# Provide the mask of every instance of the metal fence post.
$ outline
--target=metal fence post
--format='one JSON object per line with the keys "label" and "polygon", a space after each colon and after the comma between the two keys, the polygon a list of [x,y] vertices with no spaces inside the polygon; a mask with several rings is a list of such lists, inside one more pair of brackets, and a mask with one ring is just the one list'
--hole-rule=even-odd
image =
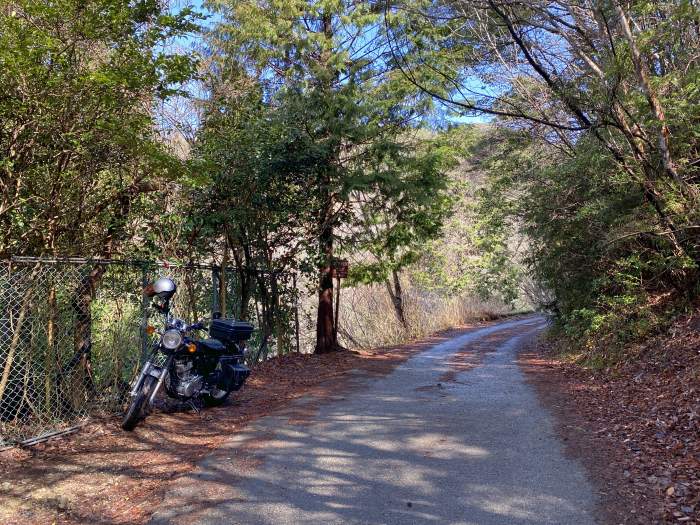
{"label": "metal fence post", "polygon": [[[141,316],[142,320],[141,327],[141,342],[142,346],[141,351],[141,362],[145,361],[148,353],[149,339],[147,331],[148,321],[149,298],[142,292],[141,307]],[[142,291],[148,284],[148,275],[146,267],[142,265]]]}
{"label": "metal fence post", "polygon": [[219,311],[219,298],[220,276],[220,269],[217,267],[212,267],[212,300],[211,313]]}
{"label": "metal fence post", "polygon": [[299,305],[298,294],[296,273],[294,273],[293,278],[294,298],[295,302],[294,306],[295,326],[296,352],[300,354],[300,345],[299,312]]}

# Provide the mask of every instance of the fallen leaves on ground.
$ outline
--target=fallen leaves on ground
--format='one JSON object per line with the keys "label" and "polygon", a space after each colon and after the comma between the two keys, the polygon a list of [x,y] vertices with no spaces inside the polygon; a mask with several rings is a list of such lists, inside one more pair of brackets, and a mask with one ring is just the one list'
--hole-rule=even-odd
{"label": "fallen leaves on ground", "polygon": [[582,460],[602,488],[600,496],[604,506],[606,522],[650,524],[657,523],[700,523],[700,318],[690,318],[679,321],[667,336],[659,337],[631,350],[624,364],[612,369],[594,372],[547,357],[547,348],[540,347],[537,351],[522,355],[522,365],[542,397],[557,416],[558,428],[572,454]]}

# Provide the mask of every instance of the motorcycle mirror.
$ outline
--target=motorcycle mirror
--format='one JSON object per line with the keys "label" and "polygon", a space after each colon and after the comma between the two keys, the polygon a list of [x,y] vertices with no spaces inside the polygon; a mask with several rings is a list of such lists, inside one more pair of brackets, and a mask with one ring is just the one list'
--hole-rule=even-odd
{"label": "motorcycle mirror", "polygon": [[157,296],[166,301],[170,299],[175,293],[177,288],[175,283],[171,278],[163,277],[158,279],[154,282],[144,287],[144,295],[150,298]]}

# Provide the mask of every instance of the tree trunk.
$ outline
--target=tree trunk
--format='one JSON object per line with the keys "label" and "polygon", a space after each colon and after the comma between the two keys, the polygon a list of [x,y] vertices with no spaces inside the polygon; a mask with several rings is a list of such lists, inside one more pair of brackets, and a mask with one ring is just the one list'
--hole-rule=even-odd
{"label": "tree trunk", "polygon": [[340,299],[341,287],[340,278],[336,276],[336,292],[335,297],[334,328],[334,336],[337,342],[337,337],[339,329],[339,317]]}
{"label": "tree trunk", "polygon": [[250,301],[250,281],[246,269],[239,270],[240,290],[238,319],[247,320],[248,318],[248,305]]}
{"label": "tree trunk", "polygon": [[[261,331],[261,338],[263,343],[257,356],[257,360],[265,360],[269,350],[268,341],[274,334],[274,308],[271,303],[269,289],[265,282],[265,274],[261,273],[257,273],[256,278],[260,300],[261,312],[258,317]],[[277,344],[277,351],[279,351],[279,344]]]}
{"label": "tree trunk", "polygon": [[106,270],[106,265],[98,265],[81,281],[73,299],[73,309],[75,313],[74,334],[74,346],[75,356],[80,355],[81,368],[86,369],[90,358],[89,354],[91,342],[91,306],[97,290],[97,287]]}
{"label": "tree trunk", "polygon": [[229,250],[227,241],[225,244],[222,259],[221,270],[220,270],[218,283],[219,287],[218,292],[218,308],[223,317],[227,317],[227,290],[228,282],[227,271]]}
{"label": "tree trunk", "polygon": [[387,279],[385,282],[386,287],[392,301],[395,313],[397,318],[404,328],[404,329],[408,330],[409,326],[405,317],[405,313],[403,303],[403,295],[398,272],[394,270],[392,271],[393,285],[393,289],[391,282]]}
{"label": "tree trunk", "polygon": [[[252,264],[249,249],[245,243],[245,239],[241,237],[238,240],[243,253],[243,258],[240,252],[233,250],[233,254],[238,274],[240,291],[239,301],[238,318],[242,320],[248,320],[248,307],[250,300],[252,291],[251,280],[251,272]],[[230,242],[229,246],[234,246]]]}
{"label": "tree trunk", "polygon": [[[322,260],[319,277],[319,298],[317,315],[316,342],[314,353],[327,353],[341,349],[337,341],[333,310],[333,291],[332,262],[334,249],[333,212],[333,197],[331,187],[332,178],[330,173],[337,168],[339,156],[339,144],[331,146],[331,150],[326,161],[328,165],[317,181],[322,204],[319,215],[319,252]],[[322,19],[324,36],[331,42],[333,35],[332,19],[330,13],[324,13]],[[333,81],[338,79],[338,73],[334,72],[321,82],[325,90],[330,93],[333,89]],[[329,52],[323,51],[321,61],[326,67],[331,68]]]}
{"label": "tree trunk", "polygon": [[615,2],[615,7],[620,20],[620,24],[629,46],[640,86],[657,121],[657,139],[664,170],[678,185],[680,190],[685,194],[692,193],[692,189],[687,186],[680,176],[673,160],[669,143],[670,132],[666,120],[665,114],[659,98],[653,89],[649,77],[649,73],[634,36],[628,18],[621,5]]}
{"label": "tree trunk", "polygon": [[198,311],[196,287],[194,280],[193,272],[186,272],[183,279],[185,284],[187,307],[187,316],[190,322],[195,322],[198,317]]}
{"label": "tree trunk", "polygon": [[333,302],[333,287],[332,270],[331,266],[333,254],[333,231],[332,226],[326,224],[323,228],[320,238],[320,250],[323,257],[323,265],[320,270],[319,283],[319,297],[317,319],[316,342],[315,353],[325,353],[334,351],[339,349],[334,325]]}
{"label": "tree trunk", "polygon": [[9,348],[7,352],[3,366],[3,371],[0,380],[0,406],[4,405],[3,398],[9,383],[11,373],[13,368],[13,364],[21,339],[23,324],[25,320],[27,312],[31,306],[31,301],[32,297],[31,293],[27,293],[21,304],[17,307],[15,313],[9,308],[8,315],[17,320],[14,325],[10,325],[11,338]]}
{"label": "tree trunk", "polygon": [[56,287],[52,284],[48,292],[47,304],[48,308],[47,333],[46,336],[46,348],[44,368],[45,379],[44,377],[45,395],[44,406],[47,413],[51,411],[54,375],[60,371],[60,362],[56,353],[56,317],[57,313],[56,294]]}
{"label": "tree trunk", "polygon": [[[9,346],[5,354],[2,373],[0,377],[0,407],[4,405],[3,401],[10,379],[16,354],[21,342],[24,322],[27,316],[28,311],[33,307],[34,292],[31,288],[24,291],[24,296],[21,303],[8,307],[6,314],[10,324],[7,328],[7,332],[10,336]],[[33,267],[32,272],[28,277],[27,283],[33,284],[40,269],[40,264]]]}
{"label": "tree trunk", "polygon": [[274,272],[270,274],[270,289],[271,299],[272,321],[274,328],[274,334],[277,345],[278,354],[282,354],[290,352],[291,344],[287,327],[286,318],[282,314],[282,307],[280,289],[278,278],[278,274]]}
{"label": "tree trunk", "polygon": [[62,373],[67,375],[61,402],[61,406],[65,417],[80,412],[85,403],[94,392],[94,385],[92,377],[91,362],[92,323],[91,306],[95,296],[98,285],[106,270],[106,265],[96,265],[86,276],[82,278],[72,298],[72,308],[75,315],[73,339],[74,354]]}

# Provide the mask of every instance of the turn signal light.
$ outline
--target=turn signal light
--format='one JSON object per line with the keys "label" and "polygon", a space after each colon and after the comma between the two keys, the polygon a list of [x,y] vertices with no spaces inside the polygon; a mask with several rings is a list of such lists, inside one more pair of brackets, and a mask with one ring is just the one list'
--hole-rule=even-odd
{"label": "turn signal light", "polygon": [[190,353],[194,353],[196,350],[196,344],[192,343],[191,343],[187,345],[188,350]]}
{"label": "turn signal light", "polygon": [[145,330],[148,335],[152,335],[154,334],[156,330],[154,326],[148,325],[147,324],[146,330]]}

